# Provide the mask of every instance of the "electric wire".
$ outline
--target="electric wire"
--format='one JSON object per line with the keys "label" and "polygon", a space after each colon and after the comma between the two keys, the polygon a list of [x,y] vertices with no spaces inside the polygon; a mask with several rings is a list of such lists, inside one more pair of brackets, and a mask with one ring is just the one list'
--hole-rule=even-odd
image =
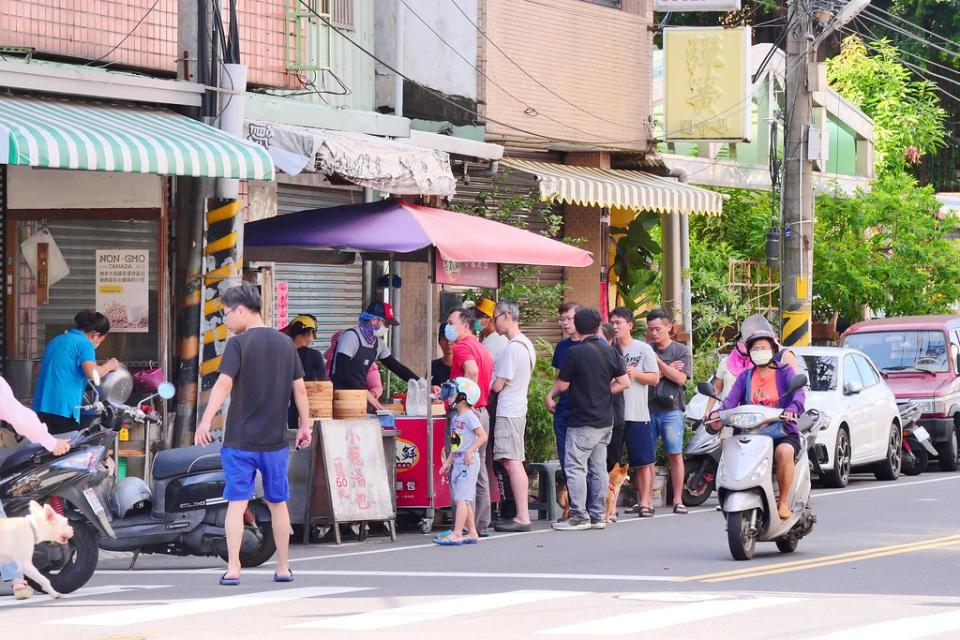
{"label": "electric wire", "polygon": [[159,4],[160,0],[155,0],[130,31],[124,35],[122,39],[108,51],[100,57],[88,62],[84,66],[92,66],[102,61],[121,47],[133,34],[156,8]]}

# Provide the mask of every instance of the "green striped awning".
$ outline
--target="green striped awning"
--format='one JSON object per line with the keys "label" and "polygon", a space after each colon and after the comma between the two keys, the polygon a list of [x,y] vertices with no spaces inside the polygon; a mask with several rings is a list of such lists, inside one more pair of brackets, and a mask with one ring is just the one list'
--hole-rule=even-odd
{"label": "green striped awning", "polygon": [[512,159],[504,159],[502,163],[512,168],[537,176],[542,200],[552,200],[586,206],[609,207],[620,207],[638,210],[650,210],[662,213],[697,213],[718,215],[722,212],[723,195],[718,193],[640,171],[607,169]]}
{"label": "green striped awning", "polygon": [[105,171],[201,177],[274,180],[274,166],[267,152],[263,148],[192,119],[165,110],[18,96],[0,96],[0,163],[46,168]]}

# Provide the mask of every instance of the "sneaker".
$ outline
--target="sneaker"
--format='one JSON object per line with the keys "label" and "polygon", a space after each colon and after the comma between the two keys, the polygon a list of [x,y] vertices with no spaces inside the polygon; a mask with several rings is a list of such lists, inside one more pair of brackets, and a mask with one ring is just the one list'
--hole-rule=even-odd
{"label": "sneaker", "polygon": [[588,518],[576,516],[571,516],[568,520],[551,524],[554,530],[567,531],[579,531],[591,529],[591,522]]}
{"label": "sneaker", "polygon": [[595,519],[591,518],[591,524],[590,529],[605,529],[608,524],[601,519]]}

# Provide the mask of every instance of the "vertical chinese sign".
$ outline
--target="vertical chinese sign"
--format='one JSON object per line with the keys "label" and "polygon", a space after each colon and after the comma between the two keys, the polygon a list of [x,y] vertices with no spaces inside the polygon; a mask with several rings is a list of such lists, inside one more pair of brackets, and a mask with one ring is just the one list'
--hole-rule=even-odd
{"label": "vertical chinese sign", "polygon": [[105,315],[109,321],[112,332],[131,333],[146,333],[149,329],[149,250],[127,250],[96,250],[96,310]]}
{"label": "vertical chinese sign", "polygon": [[751,71],[749,63],[751,32],[749,27],[729,29],[722,27],[677,27],[664,29],[665,89],[664,113],[665,139],[669,141],[746,141],[750,139],[752,118]]}
{"label": "vertical chinese sign", "polygon": [[366,419],[338,421],[334,426],[321,428],[321,436],[335,521],[342,522],[380,521],[394,518],[393,502],[385,465],[381,429],[377,421]]}
{"label": "vertical chinese sign", "polygon": [[276,315],[275,323],[278,330],[287,326],[289,310],[288,306],[289,302],[289,294],[287,281],[277,281],[276,285],[275,306],[276,310],[275,317]]}

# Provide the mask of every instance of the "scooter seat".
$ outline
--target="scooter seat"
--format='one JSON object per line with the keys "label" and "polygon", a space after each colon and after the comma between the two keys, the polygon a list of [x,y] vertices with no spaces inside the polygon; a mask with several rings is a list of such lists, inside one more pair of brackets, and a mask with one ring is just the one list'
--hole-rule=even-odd
{"label": "scooter seat", "polygon": [[153,477],[158,480],[186,474],[204,471],[212,471],[221,469],[220,453],[221,443],[217,442],[205,447],[191,446],[165,450],[158,453],[154,459],[153,470]]}
{"label": "scooter seat", "polygon": [[0,449],[0,475],[32,459],[33,457],[47,453],[46,449],[40,445],[34,444],[24,440],[16,446]]}

